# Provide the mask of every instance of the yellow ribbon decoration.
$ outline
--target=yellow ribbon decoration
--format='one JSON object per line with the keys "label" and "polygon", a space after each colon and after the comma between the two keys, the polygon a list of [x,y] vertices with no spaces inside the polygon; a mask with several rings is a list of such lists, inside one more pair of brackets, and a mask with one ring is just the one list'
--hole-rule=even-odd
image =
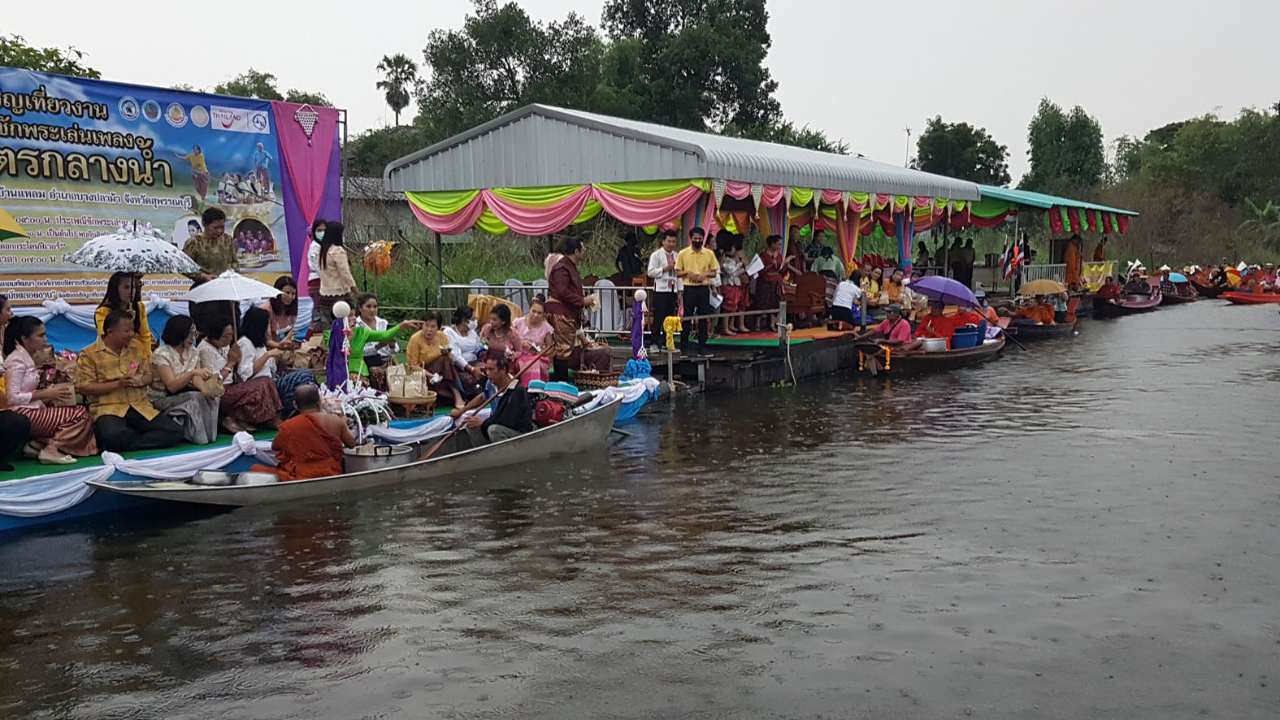
{"label": "yellow ribbon decoration", "polygon": [[682,332],[682,319],[677,316],[668,316],[663,323],[663,330],[666,337],[666,349],[669,351],[675,351],[676,347],[675,342],[676,335]]}

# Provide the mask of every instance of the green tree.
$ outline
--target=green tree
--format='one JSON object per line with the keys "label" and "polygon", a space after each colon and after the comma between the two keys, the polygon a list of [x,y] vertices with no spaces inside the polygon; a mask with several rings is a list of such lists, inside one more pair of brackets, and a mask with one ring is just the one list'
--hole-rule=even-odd
{"label": "green tree", "polygon": [[349,173],[354,176],[366,176],[381,177],[387,164],[396,159],[406,156],[431,144],[440,139],[430,135],[426,128],[410,125],[373,129],[361,134],[352,139],[346,148]]}
{"label": "green tree", "polygon": [[527,104],[540,103],[576,108],[586,108],[598,85],[603,46],[595,29],[573,12],[563,20],[547,23],[535,22],[515,1],[499,6],[495,0],[475,0],[474,13],[466,17],[462,30],[432,31],[424,51],[424,63],[431,76],[418,87],[418,124],[429,127],[434,134],[445,138]]}
{"label": "green tree", "polygon": [[731,127],[743,133],[765,133],[781,120],[781,108],[774,95],[778,85],[764,64],[771,42],[767,26],[768,16],[764,0],[607,0],[602,14],[603,26],[613,41],[638,40],[643,49],[623,80],[623,86],[646,97],[642,104],[652,111],[651,121],[696,130],[718,131]]}
{"label": "green tree", "polygon": [[0,66],[26,69],[36,71],[96,79],[101,77],[100,72],[82,63],[86,54],[74,47],[61,48],[40,48],[29,45],[22,36],[13,34],[0,36]]}
{"label": "green tree", "polygon": [[295,89],[291,89],[286,92],[284,99],[288,102],[316,106],[331,107],[332,103],[322,93],[302,91]]}
{"label": "green tree", "polygon": [[1086,193],[1100,184],[1106,171],[1106,162],[1101,125],[1078,105],[1067,114],[1061,107],[1044,97],[1028,126],[1030,170],[1019,185],[1025,189],[1058,192]]}
{"label": "green tree", "polygon": [[277,87],[277,78],[273,73],[260,72],[250,67],[246,72],[214,86],[213,92],[219,94],[240,97],[268,100],[284,100],[284,96]]}
{"label": "green tree", "polygon": [[378,70],[383,73],[384,79],[377,82],[376,87],[383,91],[386,102],[395,115],[395,125],[400,126],[400,114],[408,105],[411,99],[410,91],[418,82],[418,69],[416,63],[407,56],[401,53],[393,55],[384,56],[377,66]]}
{"label": "green tree", "polygon": [[992,138],[985,128],[976,128],[966,123],[946,123],[939,115],[927,122],[926,128],[917,141],[917,167],[922,170],[983,184],[1002,186],[1010,182],[1007,146],[999,144]]}

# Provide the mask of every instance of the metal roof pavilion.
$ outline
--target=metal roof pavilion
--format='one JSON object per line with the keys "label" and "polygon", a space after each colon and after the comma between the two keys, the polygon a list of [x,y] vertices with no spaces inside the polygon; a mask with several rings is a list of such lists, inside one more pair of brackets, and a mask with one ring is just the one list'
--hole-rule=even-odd
{"label": "metal roof pavilion", "polygon": [[978,184],[861,158],[705,133],[541,105],[530,105],[390,163],[383,174],[388,192],[416,192],[470,190],[503,187],[535,187],[647,180],[719,179],[759,184],[847,192],[864,192],[973,201],[981,198]]}
{"label": "metal roof pavilion", "polygon": [[1029,191],[983,185],[979,187],[983,199],[1000,200],[1028,207],[1047,209],[1054,207],[1062,207],[1113,213],[1130,216],[1138,216],[1138,212],[1068,198]]}

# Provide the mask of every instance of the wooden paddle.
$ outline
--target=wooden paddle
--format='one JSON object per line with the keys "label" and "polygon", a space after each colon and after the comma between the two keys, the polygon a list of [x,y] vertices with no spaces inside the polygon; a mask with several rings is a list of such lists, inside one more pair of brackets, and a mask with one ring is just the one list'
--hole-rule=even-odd
{"label": "wooden paddle", "polygon": [[[456,436],[460,431],[466,427],[461,421],[461,416],[457,420],[457,426],[447,434],[422,457],[421,456],[420,461],[424,461],[432,457],[449,440]],[[543,350],[516,373],[512,381],[504,391],[509,390],[519,384],[521,376],[550,352],[552,348],[549,344],[546,349]]]}

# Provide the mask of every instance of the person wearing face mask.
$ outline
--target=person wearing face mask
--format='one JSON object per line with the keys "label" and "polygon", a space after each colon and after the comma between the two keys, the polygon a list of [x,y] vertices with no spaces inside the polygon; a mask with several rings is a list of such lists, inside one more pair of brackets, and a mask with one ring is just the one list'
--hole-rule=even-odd
{"label": "person wearing face mask", "polygon": [[[690,232],[691,246],[681,250],[676,259],[676,275],[684,284],[684,310],[686,316],[706,315],[713,313],[710,295],[712,278],[718,275],[720,269],[714,253],[704,247],[705,233],[701,227],[695,227]],[[706,344],[709,320],[696,320],[698,345],[697,350],[700,355],[706,355]],[[686,353],[688,349],[689,327],[686,323],[681,338],[681,352]]]}
{"label": "person wearing face mask", "polygon": [[324,219],[318,218],[312,224],[307,244],[308,279],[307,286],[308,293],[313,303],[313,314],[319,300],[321,279],[320,272],[320,251],[327,229],[327,224]]}

